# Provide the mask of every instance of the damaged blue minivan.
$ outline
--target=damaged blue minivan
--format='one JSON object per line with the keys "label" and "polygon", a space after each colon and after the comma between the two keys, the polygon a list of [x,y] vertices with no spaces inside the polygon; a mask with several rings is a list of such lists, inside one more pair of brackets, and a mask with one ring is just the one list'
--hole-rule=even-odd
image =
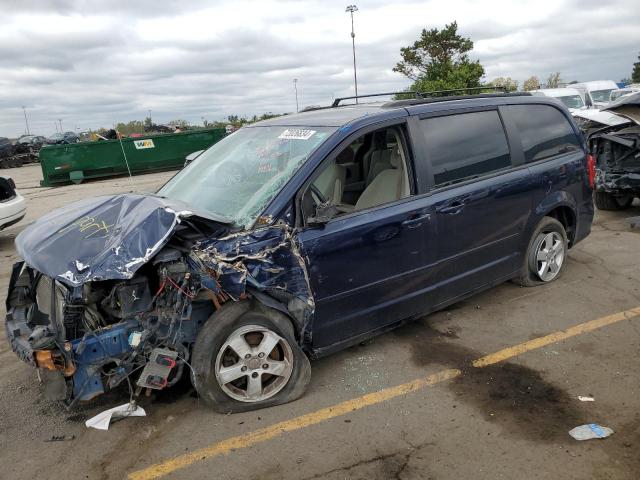
{"label": "damaged blue minivan", "polygon": [[22,261],[14,265],[8,290],[6,328],[10,344],[20,358],[47,373],[44,378],[68,405],[93,398],[125,382],[135,391],[166,389],[188,374],[200,397],[220,412],[239,412],[288,402],[302,395],[310,380],[310,360],[337,351],[510,279],[527,287],[551,282],[560,276],[569,249],[589,234],[593,216],[592,192],[596,166],[566,108],[553,99],[522,94],[487,94],[464,97],[432,97],[334,106],[273,119],[244,127],[208,149],[154,194],[108,195],[85,200],[48,214],[26,228],[15,241]]}

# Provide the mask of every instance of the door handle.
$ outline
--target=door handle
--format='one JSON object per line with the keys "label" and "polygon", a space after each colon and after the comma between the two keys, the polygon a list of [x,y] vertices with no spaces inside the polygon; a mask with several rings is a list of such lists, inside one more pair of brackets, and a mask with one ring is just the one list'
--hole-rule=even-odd
{"label": "door handle", "polygon": [[460,212],[464,207],[466,205],[466,201],[456,200],[445,206],[441,207],[436,210],[438,213],[451,214],[456,214]]}
{"label": "door handle", "polygon": [[430,219],[431,215],[432,214],[428,213],[422,215],[405,220],[401,222],[401,226],[408,228],[416,228],[422,225],[422,222]]}

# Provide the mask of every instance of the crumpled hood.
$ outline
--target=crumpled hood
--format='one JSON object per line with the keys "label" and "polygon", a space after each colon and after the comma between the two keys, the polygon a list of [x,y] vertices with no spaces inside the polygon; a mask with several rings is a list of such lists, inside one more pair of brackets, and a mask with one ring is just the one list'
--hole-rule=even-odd
{"label": "crumpled hood", "polygon": [[[39,271],[73,287],[93,280],[128,279],[166,244],[182,218],[195,215],[185,203],[151,195],[137,194],[121,194],[97,197],[77,202],[47,214],[23,230],[16,239],[17,251],[27,264]],[[228,223],[223,220],[200,214],[198,216],[222,223]]]}
{"label": "crumpled hood", "polygon": [[577,110],[572,112],[572,116],[599,123],[606,126],[615,126],[629,123],[628,119],[614,113],[606,111],[594,109],[587,109],[583,110]]}
{"label": "crumpled hood", "polygon": [[602,109],[604,111],[613,112],[618,115],[630,120],[639,125],[640,125],[640,93],[634,93],[636,94],[627,95],[620,97],[606,107]]}

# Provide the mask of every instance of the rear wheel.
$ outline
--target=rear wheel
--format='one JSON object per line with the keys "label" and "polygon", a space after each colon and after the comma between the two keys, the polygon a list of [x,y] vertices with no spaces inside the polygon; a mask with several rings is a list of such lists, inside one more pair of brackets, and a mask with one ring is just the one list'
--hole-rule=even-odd
{"label": "rear wheel", "polygon": [[283,313],[265,309],[248,311],[237,319],[220,311],[211,317],[202,328],[194,345],[192,363],[195,373],[195,386],[202,399],[216,410],[223,413],[246,411],[290,402],[300,397],[305,391],[310,379],[310,362],[297,343],[291,322]]}
{"label": "rear wheel", "polygon": [[617,196],[611,194],[607,192],[595,192],[595,203],[598,209],[603,210],[621,210],[629,208],[632,205],[634,197],[628,194],[627,195]]}
{"label": "rear wheel", "polygon": [[515,283],[529,287],[551,282],[560,276],[568,252],[568,240],[564,226],[557,219],[550,217],[544,217],[538,225],[531,237],[519,276],[514,279]]}

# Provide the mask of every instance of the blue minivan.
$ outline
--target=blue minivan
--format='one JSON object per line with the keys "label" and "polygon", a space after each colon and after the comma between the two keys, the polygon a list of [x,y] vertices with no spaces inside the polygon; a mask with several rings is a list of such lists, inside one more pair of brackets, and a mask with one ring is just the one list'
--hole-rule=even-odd
{"label": "blue minivan", "polygon": [[118,385],[128,385],[132,394],[171,387],[187,374],[202,399],[221,412],[237,412],[289,402],[302,395],[310,380],[310,360],[337,351],[508,280],[530,287],[558,279],[570,248],[589,234],[594,211],[591,199],[596,166],[566,108],[554,99],[520,94],[485,94],[462,97],[432,97],[334,106],[280,117],[241,128],[200,155],[154,194],[120,194],[87,199],[44,216],[21,233],[15,242],[22,261],[14,265],[7,298],[7,335],[14,351],[25,361],[48,372],[46,379],[69,405],[90,399]]}

